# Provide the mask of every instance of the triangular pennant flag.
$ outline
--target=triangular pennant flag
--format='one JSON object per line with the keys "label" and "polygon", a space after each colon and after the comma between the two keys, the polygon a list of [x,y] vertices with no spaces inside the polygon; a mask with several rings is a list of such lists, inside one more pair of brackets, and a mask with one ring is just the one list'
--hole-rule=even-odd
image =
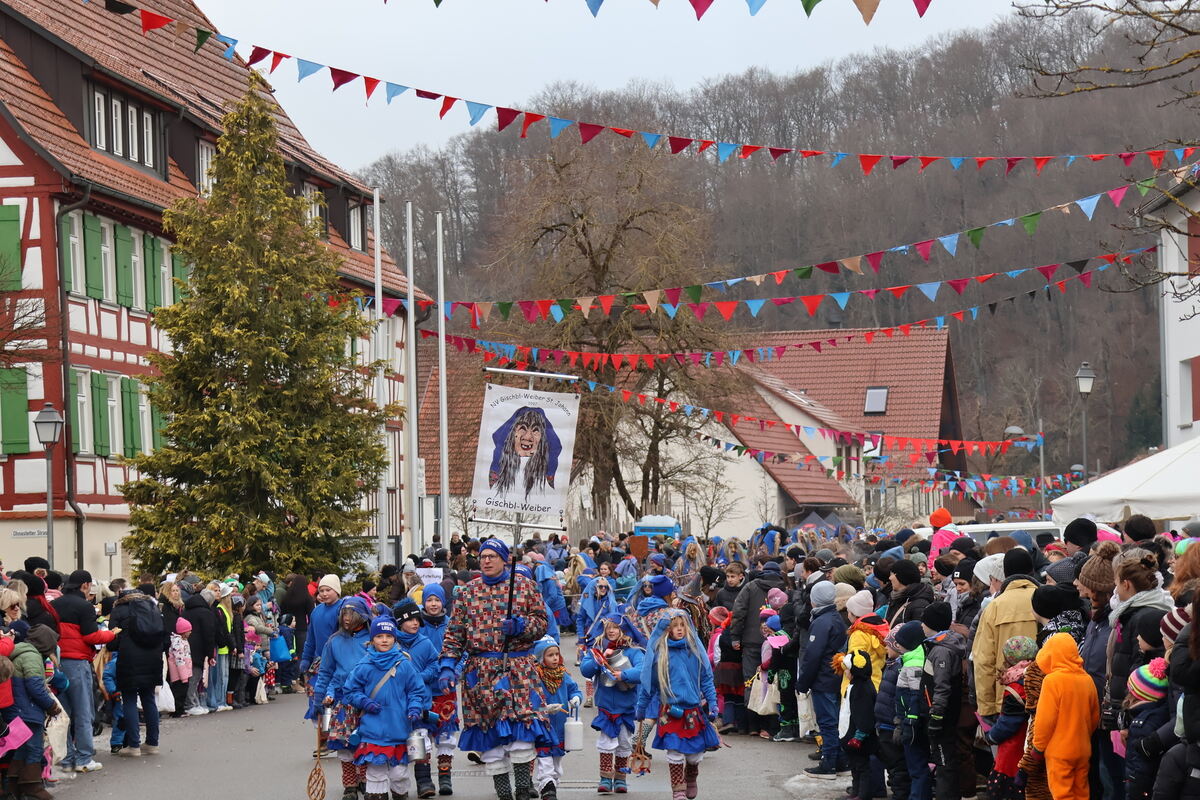
{"label": "triangular pennant flag", "polygon": [[956,256],[957,245],[959,237],[959,233],[955,233],[940,237],[938,240],[951,256]]}
{"label": "triangular pennant flag", "polygon": [[1076,201],[1076,205],[1083,211],[1088,220],[1092,220],[1100,195],[1096,194]]}
{"label": "triangular pennant flag", "polygon": [[883,252],[875,252],[866,255],[868,262],[877,275],[880,271],[882,259],[884,254]]}
{"label": "triangular pennant flag", "polygon": [[933,240],[926,240],[915,244],[914,246],[924,261],[928,262],[930,257],[933,243]]}
{"label": "triangular pennant flag", "polygon": [[222,52],[222,57],[228,60],[232,61],[236,54],[236,46],[239,40],[220,34],[214,34],[213,38],[226,45],[226,49]]}
{"label": "triangular pennant flag", "polygon": [[490,105],[473,101],[465,101],[466,103],[469,115],[469,122],[471,126],[478,124],[486,112],[493,107]]}
{"label": "triangular pennant flag", "polygon": [[712,4],[713,0],[689,0],[696,13],[697,20],[700,20]]}
{"label": "triangular pennant flag", "polygon": [[577,122],[580,133],[582,144],[587,144],[607,126],[590,123]]}
{"label": "triangular pennant flag", "polygon": [[747,0],[747,2],[751,16],[755,16],[765,3],[766,0]]}
{"label": "triangular pennant flag", "polygon": [[503,131],[519,116],[521,112],[515,109],[503,107],[496,107],[496,111],[498,120],[498,130]]}
{"label": "triangular pennant flag", "polygon": [[513,305],[513,301],[498,301],[495,305],[497,309],[500,313],[503,320],[507,321],[509,317]]}
{"label": "triangular pennant flag", "polygon": [[409,87],[389,82],[385,82],[386,101],[389,105],[394,98],[399,96],[405,92]]}
{"label": "triangular pennant flag", "polygon": [[817,295],[812,295],[802,296],[800,299],[804,304],[810,316],[810,317],[815,316],[818,308],[826,296],[822,294]]}
{"label": "triangular pennant flag", "polygon": [[988,162],[997,158],[993,156],[980,156],[978,157],[973,157],[977,165],[977,170],[981,170],[984,165]]}
{"label": "triangular pennant flag", "polygon": [[966,230],[966,234],[970,242],[979,250],[984,235],[985,229],[984,227],[977,227]]}
{"label": "triangular pennant flag", "polygon": [[901,285],[903,286],[887,287],[886,290],[899,300],[907,291],[913,287],[910,285]]}
{"label": "triangular pennant flag", "polygon": [[369,101],[381,82],[379,79],[365,76],[363,77],[366,100]]}
{"label": "triangular pennant flag", "polygon": [[769,147],[768,149],[773,161],[777,161],[781,156],[794,151],[792,148]]}
{"label": "triangular pennant flag", "polygon": [[576,300],[585,319],[588,318],[593,306],[594,296],[583,296],[576,298]]}
{"label": "triangular pennant flag", "polygon": [[605,0],[585,0],[587,6],[595,18],[596,17],[604,1]]}
{"label": "triangular pennant flag", "polygon": [[857,274],[862,274],[861,260],[862,256],[853,256],[855,257],[843,258],[840,262],[846,269]]}
{"label": "triangular pennant flag", "polygon": [[863,18],[865,24],[870,24],[878,8],[880,0],[853,0]]}
{"label": "triangular pennant flag", "polygon": [[1092,280],[1093,272],[1087,272],[1079,274],[1079,281],[1086,287],[1090,288]]}
{"label": "triangular pennant flag", "polygon": [[1008,174],[1022,161],[1026,158],[1022,156],[1017,156],[1015,157],[1006,157],[1006,167],[1005,174]]}
{"label": "triangular pennant flag", "polygon": [[911,160],[912,156],[900,156],[894,155],[890,157],[892,164],[894,170],[898,168],[910,160]]}
{"label": "triangular pennant flag", "polygon": [[1054,156],[1040,156],[1038,157],[1033,157],[1034,165],[1035,163],[1036,174],[1040,175],[1045,165],[1055,158]]}
{"label": "triangular pennant flag", "polygon": [[669,147],[672,154],[677,154],[691,145],[694,139],[674,136],[669,136],[668,139]]}
{"label": "triangular pennant flag", "polygon": [[1073,261],[1066,262],[1067,265],[1077,273],[1080,273],[1087,265],[1090,259],[1082,259]]}
{"label": "triangular pennant flag", "polygon": [[815,7],[822,0],[801,0],[802,5],[805,11],[807,16],[811,17],[811,13]]}
{"label": "triangular pennant flag", "polygon": [[739,154],[739,159],[746,159],[754,153],[762,149],[762,146],[750,145],[743,145]]}
{"label": "triangular pennant flag", "polygon": [[613,132],[626,138],[631,138],[635,132],[634,130],[614,127],[609,126],[609,130]]}
{"label": "triangular pennant flag", "polygon": [[253,46],[251,53],[247,60],[247,66],[253,66],[266,58],[271,52],[269,49],[258,46]]}
{"label": "triangular pennant flag", "polygon": [[703,303],[691,303],[687,305],[690,307],[693,312],[697,320],[702,321],[710,303],[705,302]]}
{"label": "triangular pennant flag", "polygon": [[640,134],[649,149],[654,149],[663,136],[663,134],[642,132]]}
{"label": "triangular pennant flag", "polygon": [[534,112],[525,112],[521,131],[520,138],[527,138],[527,133],[530,126],[547,118],[545,115],[533,113]]}
{"label": "triangular pennant flag", "polygon": [[273,73],[283,61],[285,59],[291,58],[292,56],[276,51],[271,54],[271,64],[269,73]]}
{"label": "triangular pennant flag", "polygon": [[730,320],[739,303],[736,301],[719,301],[712,304],[726,321]]}
{"label": "triangular pennant flag", "polygon": [[972,282],[973,278],[961,278],[948,280],[946,282],[957,294],[961,296],[966,286]]}
{"label": "triangular pennant flag", "polygon": [[298,82],[314,74],[322,69],[324,65],[314,62],[308,61],[304,59],[297,58]]}
{"label": "triangular pennant flag", "polygon": [[684,288],[684,290],[693,303],[697,303],[700,301],[702,294],[702,287],[699,285],[691,285]]}
{"label": "triangular pennant flag", "polygon": [[941,285],[941,281],[936,281],[919,284],[916,287],[931,301],[935,301]]}
{"label": "triangular pennant flag", "polygon": [[859,159],[861,168],[864,175],[869,175],[877,164],[882,159],[883,155],[863,154],[859,154]]}
{"label": "triangular pennant flag", "polygon": [[195,35],[195,41],[194,52],[198,52],[209,39],[213,36],[213,32],[200,28],[196,28]]}
{"label": "triangular pennant flag", "polygon": [[573,120],[551,117],[549,120],[551,127],[551,138],[553,139],[557,138],[562,131],[574,124],[575,124]]}
{"label": "triangular pennant flag", "polygon": [[1128,189],[1128,184],[1108,191],[1106,193],[1115,206],[1119,208],[1123,200]]}
{"label": "triangular pennant flag", "polygon": [[1051,281],[1059,266],[1059,264],[1049,264],[1051,265],[1040,266],[1035,269],[1042,274],[1047,281]]}
{"label": "triangular pennant flag", "polygon": [[1166,150],[1151,150],[1145,152],[1153,167],[1157,169],[1161,167],[1166,153]]}
{"label": "triangular pennant flag", "polygon": [[150,31],[165,27],[175,20],[174,19],[144,9],[140,9],[141,25],[141,31],[144,36]]}
{"label": "triangular pennant flag", "polygon": [[942,160],[943,157],[939,156],[919,156],[920,165],[919,172],[923,172],[925,168],[939,160]]}
{"label": "triangular pennant flag", "polygon": [[615,295],[604,295],[597,297],[602,311],[605,315],[609,315],[611,311],[615,298]]}
{"label": "triangular pennant flag", "polygon": [[1019,218],[1023,226],[1026,233],[1031,236],[1035,234],[1041,216],[1043,212],[1039,211],[1024,215]]}
{"label": "triangular pennant flag", "polygon": [[761,299],[756,299],[752,300],[748,300],[744,301],[752,316],[753,317],[757,317],[759,312],[765,304],[766,301]]}
{"label": "triangular pennant flag", "polygon": [[1151,177],[1137,183],[1137,187],[1140,195],[1144,197],[1149,191],[1151,189],[1155,188],[1156,182],[1154,177]]}
{"label": "triangular pennant flag", "polygon": [[837,292],[835,293],[830,293],[830,295],[842,310],[846,308],[851,292]]}
{"label": "triangular pennant flag", "polygon": [[335,90],[359,77],[359,74],[333,67],[329,67],[334,92]]}
{"label": "triangular pennant flag", "polygon": [[458,98],[444,95],[441,107],[439,111],[439,119],[444,119],[444,118],[458,100]]}
{"label": "triangular pennant flag", "polygon": [[721,142],[717,144],[717,153],[719,162],[724,163],[734,152],[738,148],[738,144]]}

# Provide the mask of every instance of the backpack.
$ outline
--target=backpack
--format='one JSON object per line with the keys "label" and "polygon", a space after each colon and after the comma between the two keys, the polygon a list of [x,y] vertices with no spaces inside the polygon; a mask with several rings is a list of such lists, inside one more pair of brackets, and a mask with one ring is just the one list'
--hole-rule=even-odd
{"label": "backpack", "polygon": [[134,642],[143,647],[154,647],[163,645],[164,628],[162,616],[154,602],[143,600],[136,600],[128,604],[130,615],[127,630]]}

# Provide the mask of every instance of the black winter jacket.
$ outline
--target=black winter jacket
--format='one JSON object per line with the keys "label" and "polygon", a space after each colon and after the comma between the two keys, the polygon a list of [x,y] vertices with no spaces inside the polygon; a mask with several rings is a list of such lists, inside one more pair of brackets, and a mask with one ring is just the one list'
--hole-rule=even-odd
{"label": "black winter jacket", "polygon": [[887,621],[891,630],[907,622],[915,620],[919,622],[925,610],[935,599],[932,586],[923,582],[907,586],[900,592],[893,595],[889,604]]}
{"label": "black winter jacket", "polygon": [[108,646],[110,650],[117,652],[119,656],[116,669],[116,684],[119,691],[126,693],[159,686],[162,681],[164,661],[164,646],[161,641],[148,645],[138,643],[132,634],[133,612],[132,603],[144,603],[152,607],[155,614],[160,613],[153,598],[138,592],[117,599],[110,617],[111,627],[123,629]]}
{"label": "black winter jacket", "polygon": [[192,626],[192,631],[189,641],[194,667],[203,667],[206,660],[215,654],[215,628],[216,622],[214,612],[199,593],[188,598],[185,604],[184,616]]}
{"label": "black winter jacket", "polygon": [[1139,666],[1141,654],[1134,631],[1137,631],[1139,616],[1156,613],[1156,609],[1140,606],[1125,611],[1118,619],[1120,630],[1115,632],[1116,638],[1112,649],[1108,685],[1108,696],[1111,708],[1119,713],[1127,691],[1128,676]]}
{"label": "black winter jacket", "polygon": [[732,611],[738,595],[745,586],[747,581],[743,580],[742,584],[736,587],[731,587],[727,585],[721,587],[718,591],[711,605],[714,608],[720,606]]}
{"label": "black winter jacket", "polygon": [[815,611],[811,623],[809,637],[803,658],[800,662],[796,684],[796,691],[801,693],[810,691],[833,692],[840,690],[841,676],[834,672],[831,663],[834,656],[845,651],[847,644],[847,628],[841,616],[832,604]]}
{"label": "black winter jacket", "polygon": [[[954,735],[961,708],[963,696],[963,674],[966,655],[965,638],[952,630],[932,636],[924,642],[926,656],[922,680],[922,691],[929,700],[930,726],[930,737],[935,739]],[[937,718],[940,718],[941,734],[935,732],[939,725]]]}
{"label": "black winter jacket", "polygon": [[749,582],[738,596],[733,609],[733,617],[729,626],[734,639],[742,642],[743,646],[759,646],[763,641],[759,611],[766,602],[766,597],[769,591],[774,588],[785,589],[784,577],[778,572],[764,572],[761,576]]}
{"label": "black winter jacket", "polygon": [[1180,743],[1172,748],[1161,760],[1154,785],[1153,800],[1200,800],[1200,744],[1192,744]]}
{"label": "black winter jacket", "polygon": [[895,715],[897,683],[900,669],[900,658],[888,660],[883,669],[880,686],[878,690],[874,709],[876,724],[879,729],[885,731],[892,731],[895,727]]}

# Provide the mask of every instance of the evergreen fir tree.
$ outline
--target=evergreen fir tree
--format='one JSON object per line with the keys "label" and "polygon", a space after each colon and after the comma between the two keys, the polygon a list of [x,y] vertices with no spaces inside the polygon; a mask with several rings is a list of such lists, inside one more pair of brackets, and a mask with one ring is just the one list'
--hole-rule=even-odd
{"label": "evergreen fir tree", "polygon": [[378,408],[368,395],[369,380],[356,368],[349,343],[369,334],[372,325],[338,286],[337,271],[342,260],[321,241],[319,223],[306,221],[307,199],[291,195],[278,145],[273,110],[262,79],[252,72],[249,90],[223,121],[223,132],[212,167],[215,182],[210,197],[183,201],[167,213],[164,227],[177,238],[172,257],[191,265],[190,279],[176,304],[158,310],[155,323],[174,343],[174,351],[150,356],[160,375],[150,380],[152,404],[162,417],[162,444],[153,452],[130,460],[141,476],[121,487],[130,505],[133,530],[125,545],[149,571],[188,568],[225,574],[236,569],[269,565],[280,571],[340,570],[350,567],[372,547],[364,534],[370,515],[360,507],[365,494],[373,489],[386,462],[379,429],[391,410]]}

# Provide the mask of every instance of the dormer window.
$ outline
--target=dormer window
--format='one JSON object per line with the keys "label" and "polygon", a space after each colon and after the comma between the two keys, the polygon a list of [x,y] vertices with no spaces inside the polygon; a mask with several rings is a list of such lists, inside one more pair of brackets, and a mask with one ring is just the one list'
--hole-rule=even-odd
{"label": "dormer window", "polygon": [[99,150],[107,150],[107,99],[104,92],[96,90],[94,94],[93,139],[92,143]]}
{"label": "dormer window", "polygon": [[157,167],[161,129],[158,112],[139,105],[135,100],[109,87],[97,85],[92,87],[93,111],[90,120],[90,137],[92,145],[97,149],[150,168]]}
{"label": "dormer window", "polygon": [[[306,182],[302,185],[302,195],[307,201],[305,208],[305,217],[308,222],[320,221],[324,230],[327,221],[325,216],[326,210],[323,201],[323,193],[317,185]],[[326,235],[323,229],[322,235]]]}
{"label": "dormer window", "polygon": [[350,206],[348,218],[348,243],[353,250],[364,251],[364,216],[363,211],[364,207],[360,204]]}
{"label": "dormer window", "polygon": [[198,153],[197,172],[200,194],[207,196],[211,193],[214,181],[212,173],[213,162],[216,156],[216,145],[208,140],[200,140],[198,144]]}

